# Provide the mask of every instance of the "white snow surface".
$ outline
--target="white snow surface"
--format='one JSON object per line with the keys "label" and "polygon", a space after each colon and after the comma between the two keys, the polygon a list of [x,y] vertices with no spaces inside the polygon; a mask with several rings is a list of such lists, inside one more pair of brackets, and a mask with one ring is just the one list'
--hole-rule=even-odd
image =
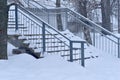
{"label": "white snow surface", "polygon": [[97,50],[93,49],[91,50],[94,52],[98,54],[99,53],[99,57],[94,59],[89,59],[85,61],[85,67],[81,67],[81,65],[73,62],[73,63],[67,61],[62,58],[58,55],[44,55],[44,58],[39,59],[35,59],[35,58],[25,53],[18,55],[10,55],[11,53],[11,49],[15,48],[13,46],[9,44],[8,49],[9,59],[7,60],[0,60],[0,80],[120,80],[120,60],[117,58],[109,55],[104,53],[102,53]]}
{"label": "white snow surface", "polygon": [[[12,53],[12,49],[16,48],[15,47],[8,43],[8,53],[9,59],[7,60],[0,60],[0,80],[120,80],[120,59],[117,58],[109,54],[107,54],[104,52],[100,52],[99,50],[95,49],[92,47],[86,49],[85,52],[85,56],[87,53],[91,53],[98,56],[98,58],[90,59],[85,60],[85,67],[82,67],[80,64],[76,63],[73,62],[73,63],[67,61],[58,55],[49,55],[45,54],[44,57],[44,58],[39,59],[35,59],[35,58],[25,53],[18,55],[13,55]],[[20,34],[18,33],[11,33],[14,34]],[[68,37],[70,36],[68,35],[67,35]],[[53,3],[48,3],[51,4]],[[119,34],[118,36],[120,36]]]}

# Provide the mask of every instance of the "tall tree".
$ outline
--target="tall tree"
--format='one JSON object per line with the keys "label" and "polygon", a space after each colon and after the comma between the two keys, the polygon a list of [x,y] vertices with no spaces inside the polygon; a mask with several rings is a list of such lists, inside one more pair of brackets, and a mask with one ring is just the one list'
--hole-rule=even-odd
{"label": "tall tree", "polygon": [[[85,17],[87,17],[87,0],[77,0],[75,1],[76,7],[77,12],[81,14]],[[92,42],[89,29],[84,26],[84,37],[86,41],[90,44],[92,44]]]}
{"label": "tall tree", "polygon": [[[63,27],[62,22],[60,11],[58,9],[56,16],[57,26],[58,30],[63,31]],[[56,6],[57,8],[61,7],[61,0],[56,0]]]}
{"label": "tall tree", "polygon": [[7,0],[0,0],[0,59],[7,59],[8,58],[7,55],[7,29],[8,15],[8,11],[7,4]]}
{"label": "tall tree", "polygon": [[[112,31],[110,19],[110,11],[111,13],[110,8],[110,0],[101,0],[101,4],[102,18],[102,26],[106,29],[110,31]],[[104,32],[102,32],[105,34],[108,34]]]}
{"label": "tall tree", "polygon": [[120,33],[120,1],[119,0],[117,1],[118,3],[118,33]]}

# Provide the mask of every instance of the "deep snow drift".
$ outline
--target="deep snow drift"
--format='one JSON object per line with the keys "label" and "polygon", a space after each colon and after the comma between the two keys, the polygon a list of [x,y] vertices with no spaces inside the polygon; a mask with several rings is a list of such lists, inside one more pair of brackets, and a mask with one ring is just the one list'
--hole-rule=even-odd
{"label": "deep snow drift", "polygon": [[86,67],[84,68],[80,66],[80,64],[68,62],[62,58],[58,55],[48,55],[46,54],[44,58],[40,59],[36,59],[29,55],[24,53],[19,55],[11,55],[11,49],[13,48],[12,45],[9,44],[8,49],[9,56],[9,60],[3,61],[5,60],[0,60],[0,79],[3,80],[120,80],[120,60],[115,57],[106,55],[104,53],[100,53],[99,52],[97,49],[95,52],[99,53],[99,56],[98,58],[86,60],[85,65],[86,63]]}

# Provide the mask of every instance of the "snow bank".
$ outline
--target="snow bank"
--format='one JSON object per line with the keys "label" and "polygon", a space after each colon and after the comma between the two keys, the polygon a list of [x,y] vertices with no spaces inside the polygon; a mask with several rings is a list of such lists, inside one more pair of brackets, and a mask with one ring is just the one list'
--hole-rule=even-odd
{"label": "snow bank", "polygon": [[[65,60],[58,55],[48,55],[46,54],[44,58],[39,59],[35,59],[35,58],[27,54],[24,54],[23,52],[23,54],[11,56],[9,56],[9,60],[3,61],[5,60],[1,60],[0,63],[0,79],[3,80],[38,80],[120,80],[119,73],[120,75],[120,68],[119,70],[120,65],[120,61],[114,57],[106,55],[104,55],[101,53],[98,58],[94,59],[86,60],[85,62],[86,66],[85,68],[81,67],[81,65],[76,63],[72,63]],[[98,53],[100,52],[96,50],[97,54]],[[93,48],[92,50],[94,50]]]}

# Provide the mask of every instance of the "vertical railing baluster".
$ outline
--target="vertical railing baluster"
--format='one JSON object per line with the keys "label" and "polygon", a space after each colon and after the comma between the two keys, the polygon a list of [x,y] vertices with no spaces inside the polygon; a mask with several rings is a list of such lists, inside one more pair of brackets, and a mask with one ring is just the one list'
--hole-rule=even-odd
{"label": "vertical railing baluster", "polygon": [[[53,51],[55,51],[55,44],[57,43],[53,43]],[[55,42],[56,41],[54,37],[53,41]],[[59,52],[55,52],[54,54],[55,54]],[[51,38],[52,40],[52,37]]]}
{"label": "vertical railing baluster", "polygon": [[73,62],[73,43],[74,42],[70,41],[70,62]]}
{"label": "vertical railing baluster", "polygon": [[118,38],[118,58],[120,58],[120,38]]}
{"label": "vertical railing baluster", "polygon": [[43,21],[42,26],[42,36],[43,34],[42,39],[42,45],[43,43],[42,47],[43,45],[43,52],[47,51],[46,50],[45,37],[45,23]]}
{"label": "vertical railing baluster", "polygon": [[95,47],[95,30],[93,28],[93,44]]}
{"label": "vertical railing baluster", "polygon": [[16,3],[15,8],[15,31],[19,30],[18,29],[18,7]]}
{"label": "vertical railing baluster", "polygon": [[84,42],[81,42],[81,64],[84,68],[85,67],[84,54]]}

